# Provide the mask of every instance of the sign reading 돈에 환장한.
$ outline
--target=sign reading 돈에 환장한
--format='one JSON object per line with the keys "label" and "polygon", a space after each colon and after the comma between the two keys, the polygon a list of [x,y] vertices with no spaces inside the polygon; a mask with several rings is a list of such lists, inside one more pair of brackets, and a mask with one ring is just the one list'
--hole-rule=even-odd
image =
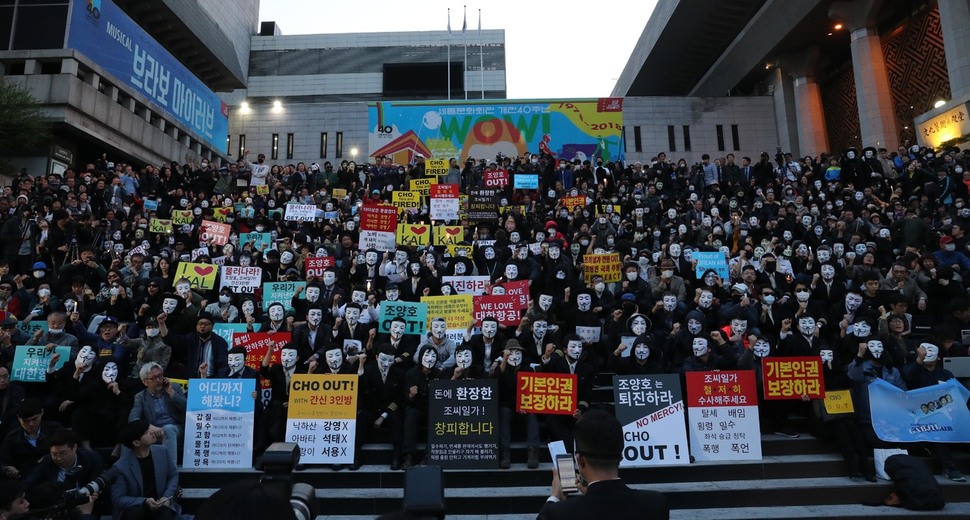
{"label": "sign reading \ub3c8\uc5d0 \ud658\uc7a5\ud55c", "polygon": [[498,467],[498,403],[497,382],[493,380],[437,380],[430,383],[428,456],[429,462],[447,469],[493,469]]}

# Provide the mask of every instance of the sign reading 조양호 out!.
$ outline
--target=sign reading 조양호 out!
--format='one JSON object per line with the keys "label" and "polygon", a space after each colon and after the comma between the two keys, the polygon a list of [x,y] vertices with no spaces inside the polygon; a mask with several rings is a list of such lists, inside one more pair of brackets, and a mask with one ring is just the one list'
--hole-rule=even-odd
{"label": "sign reading \uc870\uc591\ud638 out!", "polygon": [[71,346],[56,346],[52,351],[48,351],[45,346],[34,346],[23,345],[15,347],[14,358],[12,368],[11,380],[25,382],[37,382],[42,383],[46,381],[46,370],[54,353],[59,354],[59,358],[55,366],[55,370],[60,368],[70,360]]}
{"label": "sign reading \uc870\uc591\ud638 out!", "polygon": [[252,396],[256,385],[256,379],[190,379],[188,383],[185,423],[183,466],[195,468],[250,468],[252,464],[255,400]]}
{"label": "sign reading \uc870\uc591\ud638 out!", "polygon": [[684,465],[689,463],[689,452],[685,422],[685,408],[682,396],[679,376],[672,374],[659,375],[613,376],[616,417],[623,427],[624,447],[621,467],[632,467],[666,465]]}
{"label": "sign reading \uc870\uc591\ud638 out!", "polygon": [[517,378],[516,405],[516,412],[543,414],[570,415],[577,409],[578,399],[577,376],[573,374],[539,373],[520,372]]}
{"label": "sign reading \uc870\uc591\ud638 out!", "polygon": [[458,381],[436,380],[430,382],[428,455],[430,463],[449,469],[495,469],[498,464],[498,405],[497,382],[493,380],[464,380]]}
{"label": "sign reading \uc870\uc591\ud638 out!", "polygon": [[598,275],[603,277],[604,283],[619,282],[621,279],[621,263],[619,253],[606,253],[602,254],[587,254],[583,255],[583,268],[585,283],[590,283],[593,277]]}
{"label": "sign reading \uc870\uc591\ud638 out!", "polygon": [[763,359],[763,373],[764,395],[765,400],[790,400],[801,399],[804,394],[813,399],[823,399],[825,391],[820,357],[769,357]]}
{"label": "sign reading \uc870\uc591\ud638 out!", "polygon": [[291,378],[285,441],[300,445],[300,462],[314,464],[350,464],[354,461],[358,384],[358,375],[319,375],[297,374]]}
{"label": "sign reading \uc870\uc591\ud638 out!", "polygon": [[213,221],[203,220],[199,237],[201,243],[210,243],[216,245],[224,245],[228,243],[231,230],[230,225]]}
{"label": "sign reading \uc870\uc591\ud638 out!", "polygon": [[390,331],[390,325],[394,317],[400,317],[404,319],[406,324],[404,334],[412,334],[419,335],[424,334],[427,320],[427,304],[401,301],[386,301],[381,302],[381,311],[379,319],[379,332],[385,333]]}
{"label": "sign reading \uc870\uc591\ud638 out!", "polygon": [[762,458],[758,407],[757,402],[757,385],[753,371],[686,372],[688,411],[691,454],[698,461],[758,460]]}
{"label": "sign reading \uc870\uc591\ud638 out!", "polygon": [[324,257],[307,257],[304,262],[305,278],[310,281],[313,278],[322,278],[327,269],[335,268],[335,261],[334,257],[328,256]]}

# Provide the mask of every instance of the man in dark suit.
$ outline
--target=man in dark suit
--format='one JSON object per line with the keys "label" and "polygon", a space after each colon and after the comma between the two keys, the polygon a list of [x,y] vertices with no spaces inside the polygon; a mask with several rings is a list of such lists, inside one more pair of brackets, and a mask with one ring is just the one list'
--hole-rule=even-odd
{"label": "man in dark suit", "polygon": [[603,411],[592,409],[584,413],[576,423],[574,431],[575,446],[576,484],[581,494],[568,499],[564,496],[558,473],[554,467],[551,493],[536,519],[588,519],[607,514],[613,520],[629,519],[646,520],[669,520],[669,509],[664,495],[654,491],[633,490],[626,486],[617,475],[624,445],[622,427],[615,417]]}
{"label": "man in dark suit", "polygon": [[0,448],[0,470],[9,477],[14,478],[28,475],[36,466],[39,460],[48,452],[50,438],[53,433],[63,428],[57,423],[43,420],[43,409],[40,402],[32,399],[28,399],[20,403],[17,409],[17,416],[20,426],[6,436]]}
{"label": "man in dark suit", "polygon": [[128,448],[111,470],[116,476],[111,485],[111,495],[114,508],[114,520],[137,518],[144,520],[173,520],[181,514],[181,506],[176,503],[178,491],[178,470],[164,446],[154,445],[157,438],[151,425],[146,420],[138,420],[126,425],[120,433],[121,443]]}
{"label": "man in dark suit", "polygon": [[66,489],[72,489],[78,486],[84,486],[102,474],[104,465],[99,455],[90,449],[79,447],[76,434],[71,430],[62,429],[55,432],[50,438],[49,453],[43,457],[38,465],[24,480],[24,484],[27,489],[34,489],[42,484],[62,482]]}
{"label": "man in dark suit", "polygon": [[351,469],[358,469],[361,463],[361,449],[365,441],[374,437],[374,432],[385,426],[390,432],[393,453],[390,470],[399,470],[402,438],[402,402],[404,395],[404,368],[395,362],[395,349],[385,342],[376,348],[377,356],[376,362],[366,363],[360,379],[360,398],[358,407],[355,461]]}
{"label": "man in dark suit", "polygon": [[312,354],[322,349],[334,340],[331,327],[323,322],[324,312],[322,308],[316,305],[310,305],[306,313],[306,323],[295,326],[292,332],[292,344],[298,352],[298,363],[307,363]]}
{"label": "man in dark suit", "polygon": [[160,336],[173,346],[173,358],[180,358],[185,365],[185,378],[211,378],[222,372],[227,371],[228,363],[227,357],[229,348],[225,339],[218,335],[213,333],[213,317],[209,314],[204,312],[199,314],[196,323],[196,332],[184,335],[170,334],[165,319],[159,319]]}
{"label": "man in dark suit", "polygon": [[[308,363],[298,363],[298,351],[290,344],[279,344],[271,342],[261,363],[260,375],[271,382],[271,397],[264,414],[264,424],[256,428],[260,433],[257,437],[261,441],[255,441],[255,451],[259,453],[274,442],[282,442],[285,432],[290,383],[293,375],[307,373]],[[278,351],[280,363],[270,365],[272,354]]]}

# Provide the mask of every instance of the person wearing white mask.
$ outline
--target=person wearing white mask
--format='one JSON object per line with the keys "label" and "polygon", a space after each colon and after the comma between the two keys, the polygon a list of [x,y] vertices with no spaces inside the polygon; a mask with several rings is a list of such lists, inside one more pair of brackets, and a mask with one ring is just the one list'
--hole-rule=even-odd
{"label": "person wearing white mask", "polygon": [[657,360],[662,356],[653,334],[643,334],[633,338],[632,347],[622,342],[615,348],[609,360],[609,366],[619,375],[636,375],[659,374],[665,373],[663,368]]}
{"label": "person wearing white mask", "polygon": [[[260,375],[270,382],[271,394],[269,402],[265,410],[265,431],[254,439],[254,449],[258,453],[268,447],[270,443],[283,441],[285,432],[290,385],[291,380],[294,375],[307,373],[308,364],[299,361],[299,355],[297,349],[289,343],[278,344],[274,341],[270,341],[260,365]],[[279,361],[274,363],[274,359]]]}
{"label": "person wearing white mask", "polygon": [[510,448],[512,440],[512,425],[520,416],[525,423],[527,450],[527,465],[529,469],[536,469],[539,465],[539,455],[541,443],[538,417],[534,414],[521,414],[516,412],[515,394],[516,394],[519,373],[531,373],[536,371],[528,362],[527,353],[517,340],[510,339],[501,353],[500,362],[496,371],[496,376],[498,380],[499,398],[499,467],[506,470],[511,466]]}
{"label": "person wearing white mask", "polygon": [[428,404],[430,393],[430,381],[441,378],[441,371],[435,367],[439,365],[438,352],[434,345],[426,344],[419,348],[416,356],[417,364],[405,373],[404,382],[404,413],[402,451],[405,457],[401,468],[406,470],[414,465],[416,460],[416,449],[419,425],[427,422]]}
{"label": "person wearing white mask", "polygon": [[365,363],[360,378],[361,391],[356,425],[355,452],[355,461],[350,467],[351,471],[359,469],[361,461],[361,449],[364,443],[371,441],[378,430],[385,429],[389,431],[392,448],[392,460],[389,468],[393,471],[400,470],[401,456],[404,379],[405,369],[395,361],[395,351],[388,343],[383,343],[374,348],[377,356],[375,362]]}
{"label": "person wearing white mask", "polygon": [[67,314],[57,311],[47,315],[48,330],[39,329],[35,331],[31,339],[30,345],[43,345],[51,349],[55,346],[67,346],[71,347],[71,355],[75,357],[80,348],[78,338],[72,334],[67,333],[65,329],[67,322]]}
{"label": "person wearing white mask", "polygon": [[563,441],[566,446],[573,446],[572,428],[576,421],[588,408],[592,398],[593,386],[598,372],[595,366],[588,361],[589,357],[586,353],[583,339],[575,334],[570,334],[564,338],[561,349],[547,350],[542,357],[544,372],[567,374],[575,374],[577,378],[577,406],[571,415],[546,415],[546,423],[554,438]]}
{"label": "person wearing white mask", "polygon": [[291,345],[298,351],[301,364],[307,362],[313,353],[321,350],[333,339],[332,330],[330,326],[323,322],[324,311],[319,305],[311,305],[305,312],[305,322],[294,326]]}

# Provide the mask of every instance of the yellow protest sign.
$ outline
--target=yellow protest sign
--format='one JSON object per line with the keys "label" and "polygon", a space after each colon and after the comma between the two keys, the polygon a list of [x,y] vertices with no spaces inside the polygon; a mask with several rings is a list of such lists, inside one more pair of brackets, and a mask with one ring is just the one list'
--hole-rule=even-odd
{"label": "yellow protest sign", "polygon": [[608,214],[621,214],[621,205],[596,205],[596,213],[597,215],[605,213]]}
{"label": "yellow protest sign", "polygon": [[392,191],[392,203],[400,210],[418,209],[421,204],[422,197],[419,192],[411,191]]}
{"label": "yellow protest sign", "polygon": [[440,225],[434,227],[434,246],[441,246],[456,245],[464,239],[464,228],[461,226],[452,226]]}
{"label": "yellow protest sign", "polygon": [[167,234],[173,232],[172,221],[153,218],[150,220],[149,231],[150,233]]}
{"label": "yellow protest sign", "polygon": [[233,213],[233,208],[229,207],[219,207],[214,209],[213,217],[213,221],[224,223],[227,221],[227,217]]}
{"label": "yellow protest sign", "polygon": [[173,224],[178,225],[191,224],[193,220],[193,214],[192,210],[173,210],[171,215]]}
{"label": "yellow protest sign", "polygon": [[586,283],[590,282],[593,276],[601,275],[606,283],[621,281],[621,265],[619,253],[608,253],[606,254],[587,254],[583,256],[583,260],[584,278]]}
{"label": "yellow protest sign", "polygon": [[435,179],[433,178],[423,178],[419,179],[414,179],[410,181],[410,191],[414,192],[418,192],[424,196],[430,196],[431,185],[436,184]]}
{"label": "yellow protest sign", "polygon": [[447,246],[447,248],[451,256],[454,257],[461,256],[457,253],[460,251],[464,251],[467,257],[471,258],[473,253],[473,249],[474,249],[472,245],[462,245],[452,244]]}
{"label": "yellow protest sign", "polygon": [[291,379],[287,415],[288,419],[356,419],[357,410],[358,378],[357,374],[349,375],[334,375],[294,374]]}
{"label": "yellow protest sign", "polygon": [[416,247],[426,246],[430,245],[431,237],[431,226],[427,224],[397,224],[396,243],[399,245]]}
{"label": "yellow protest sign", "polygon": [[431,330],[431,320],[439,317],[444,318],[447,324],[447,329],[455,330],[467,329],[474,313],[473,298],[472,294],[461,294],[463,295],[441,296],[421,296],[421,303],[427,303],[427,330]]}
{"label": "yellow protest sign", "polygon": [[855,412],[851,394],[849,389],[844,390],[826,391],[824,402],[825,411],[830,415],[847,414]]}
{"label": "yellow protest sign", "polygon": [[175,281],[184,278],[188,279],[193,288],[207,290],[214,288],[218,272],[218,265],[188,262],[179,262],[175,278]]}
{"label": "yellow protest sign", "polygon": [[338,188],[334,188],[332,191],[332,197],[338,199],[342,199],[346,197],[347,195],[347,191],[346,189]]}
{"label": "yellow protest sign", "polygon": [[254,188],[256,188],[256,194],[259,195],[267,195],[269,192],[269,186],[267,185],[258,185]]}
{"label": "yellow protest sign", "polygon": [[435,176],[437,177],[447,175],[449,170],[449,161],[446,159],[428,159],[425,164],[426,164],[425,171],[427,176]]}

